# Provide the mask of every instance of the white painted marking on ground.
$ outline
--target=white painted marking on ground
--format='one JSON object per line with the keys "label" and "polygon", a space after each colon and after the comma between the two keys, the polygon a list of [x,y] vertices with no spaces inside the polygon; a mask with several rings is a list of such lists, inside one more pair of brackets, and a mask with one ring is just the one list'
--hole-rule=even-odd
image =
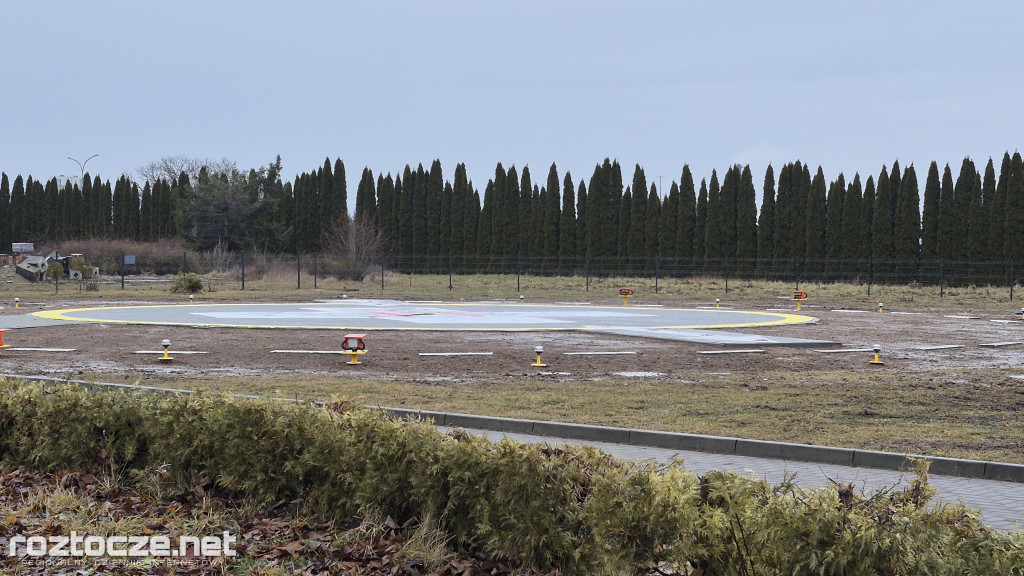
{"label": "white painted marking on ground", "polygon": [[1021,321],[1017,320],[994,319],[993,320],[992,318],[991,322],[1000,323],[1004,323],[1008,324],[1013,323],[1021,323]]}
{"label": "white painted marking on ground", "polygon": [[738,349],[736,350],[722,350],[702,351],[698,351],[698,354],[704,354],[708,355],[717,354],[733,354],[756,353],[764,353],[768,351],[761,349]]}
{"label": "white painted marking on ground", "polygon": [[540,372],[537,374],[542,375],[549,375],[568,376],[572,374],[569,372]]}
{"label": "white painted marking on ground", "polygon": [[873,348],[859,348],[857,349],[821,349],[813,350],[814,352],[825,353],[840,353],[863,352],[873,352]]}
{"label": "white painted marking on ground", "polygon": [[699,309],[706,310],[711,309],[709,310],[720,309],[732,309],[732,307],[730,306],[723,305],[721,306],[697,306],[694,308]]}
{"label": "white painted marking on ground", "polygon": [[924,313],[920,312],[910,312],[900,311],[896,311],[894,312],[888,312],[889,314],[900,315],[921,315]]}
{"label": "white painted marking on ground", "polygon": [[77,349],[59,348],[35,348],[15,347],[6,349],[12,351],[29,351],[52,352],[73,352]]}
{"label": "white painted marking on ground", "polygon": [[766,309],[767,312],[792,312],[796,311],[794,307],[790,309]]}
{"label": "white painted marking on ground", "polygon": [[493,352],[426,352],[424,353],[419,353],[419,356],[476,356],[493,355]]}
{"label": "white painted marking on ground", "polygon": [[1005,342],[983,343],[979,344],[979,346],[986,347],[1001,347],[1019,345],[1024,344],[1024,342],[1015,342],[1011,341],[1009,342]]}
{"label": "white painted marking on ground", "polygon": [[[171,354],[206,354],[209,352],[203,351],[189,351],[173,350],[169,350],[168,353]],[[133,354],[162,354],[164,353],[163,349],[158,351],[134,351]]]}
{"label": "white painted marking on ground", "polygon": [[639,307],[664,307],[664,305],[662,304],[635,304],[632,306]]}
{"label": "white painted marking on ground", "polygon": [[405,301],[405,303],[410,304],[440,304],[444,301],[436,300],[412,300],[410,301]]}
{"label": "white painted marking on ground", "polygon": [[927,346],[916,347],[913,349],[924,351],[938,350],[949,349],[964,348],[964,345],[931,345]]}
{"label": "white painted marking on ground", "polygon": [[850,313],[864,313],[868,312],[867,310],[845,309],[834,309],[833,312]]}
{"label": "white painted marking on ground", "polygon": [[599,351],[595,352],[563,352],[563,355],[634,355],[637,353],[634,351]]}
{"label": "white painted marking on ground", "polygon": [[944,317],[954,319],[981,319],[981,317],[977,316],[954,315],[947,315]]}
{"label": "white painted marking on ground", "polygon": [[272,350],[271,353],[285,353],[308,354],[341,354],[341,351],[330,351],[308,350]]}
{"label": "white painted marking on ground", "polygon": [[612,374],[614,375],[626,377],[650,377],[661,376],[665,373],[657,372],[652,372],[639,371],[635,372],[616,372]]}
{"label": "white painted marking on ground", "polygon": [[585,305],[589,305],[592,303],[588,302],[553,302],[553,304],[562,305],[581,306]]}

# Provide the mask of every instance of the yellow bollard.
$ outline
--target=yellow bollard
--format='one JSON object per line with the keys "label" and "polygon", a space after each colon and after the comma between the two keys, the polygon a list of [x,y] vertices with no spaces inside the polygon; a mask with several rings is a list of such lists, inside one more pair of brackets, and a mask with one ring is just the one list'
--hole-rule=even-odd
{"label": "yellow bollard", "polygon": [[352,365],[358,365],[362,363],[357,358],[367,352],[364,350],[343,350],[342,353],[350,356],[350,360],[345,364]]}
{"label": "yellow bollard", "polygon": [[879,357],[880,355],[880,349],[882,348],[877,344],[873,346],[874,358],[868,362],[871,364],[876,365],[884,365],[884,362],[880,361]]}
{"label": "yellow bollard", "polygon": [[631,288],[624,288],[619,289],[619,294],[623,299],[623,304],[624,306],[628,305],[628,298],[634,294]]}
{"label": "yellow bollard", "polygon": [[21,298],[17,297],[14,299],[15,303],[15,308],[19,308],[20,306],[20,299]]}
{"label": "yellow bollard", "polygon": [[536,362],[531,366],[538,367],[546,367],[547,365],[541,362],[541,356],[543,352],[543,346],[536,346],[534,351],[537,356]]}
{"label": "yellow bollard", "polygon": [[168,350],[171,343],[169,339],[164,339],[161,343],[164,349],[163,356],[158,359],[160,363],[169,363],[174,359],[169,356]]}
{"label": "yellow bollard", "polygon": [[189,297],[189,304],[193,304],[194,302],[194,295],[190,294]]}

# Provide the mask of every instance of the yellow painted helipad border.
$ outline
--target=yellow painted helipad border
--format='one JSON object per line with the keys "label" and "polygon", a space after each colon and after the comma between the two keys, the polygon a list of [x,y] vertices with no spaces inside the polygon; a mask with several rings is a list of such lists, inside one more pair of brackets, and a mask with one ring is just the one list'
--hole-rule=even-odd
{"label": "yellow painted helipad border", "polygon": [[[507,328],[485,327],[456,327],[400,326],[390,327],[349,325],[345,326],[250,324],[214,322],[186,322],[112,319],[76,316],[70,314],[108,310],[118,310],[185,307],[189,308],[243,306],[311,306],[329,304],[323,302],[293,303],[236,303],[139,305],[94,307],[35,312],[31,315],[54,320],[116,324],[222,327],[230,328],[361,330],[436,331],[556,331],[589,330],[584,326],[561,327],[525,327]],[[713,309],[661,308],[659,309],[704,314],[708,313],[725,314],[756,314],[760,316],[774,317],[778,320],[742,323],[653,326],[637,326],[636,329],[687,330],[706,329],[748,328],[811,323],[817,320],[813,317],[795,314],[769,312]],[[442,302],[421,305],[430,307],[447,306],[467,307],[472,306],[503,308],[521,308],[525,307],[609,309],[622,310],[620,306],[589,306],[538,304],[467,303]],[[406,306],[415,306],[420,304],[402,302]]]}

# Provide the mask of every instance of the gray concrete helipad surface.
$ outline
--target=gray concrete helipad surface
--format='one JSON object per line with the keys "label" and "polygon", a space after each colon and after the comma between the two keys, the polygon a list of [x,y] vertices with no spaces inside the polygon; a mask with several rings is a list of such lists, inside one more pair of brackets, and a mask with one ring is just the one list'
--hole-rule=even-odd
{"label": "gray concrete helipad surface", "polygon": [[715,328],[739,328],[816,322],[814,317],[788,314],[729,310],[583,306],[540,304],[464,303],[414,303],[386,300],[345,300],[325,302],[274,304],[236,304],[124,306],[37,312],[35,316],[51,320],[114,323],[261,328],[309,328],[359,330],[570,330],[654,329],[691,330]]}

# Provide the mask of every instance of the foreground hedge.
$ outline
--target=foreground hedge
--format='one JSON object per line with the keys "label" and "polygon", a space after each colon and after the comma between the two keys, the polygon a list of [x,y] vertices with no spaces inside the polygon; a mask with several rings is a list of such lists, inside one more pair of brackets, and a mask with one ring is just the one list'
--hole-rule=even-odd
{"label": "foreground hedge", "polygon": [[379,412],[236,399],[204,394],[172,396],[149,393],[90,391],[74,386],[23,385],[0,381],[0,462],[5,466],[31,466],[52,470],[103,465],[121,473],[166,466],[170,480],[183,492],[204,484],[269,503],[300,499],[325,513],[346,516],[372,506],[400,522],[431,512],[459,550],[520,562],[525,566],[579,573],[600,573],[701,570],[705,574],[1019,574],[1024,563],[1024,537],[983,528],[974,513],[958,505],[930,507],[925,472],[911,488],[866,498],[845,485],[826,490],[805,490],[787,482],[775,487],[755,479],[715,471],[700,478],[676,464],[664,467],[620,462],[589,447],[556,448],[505,441],[497,444],[463,434],[443,435],[428,424],[392,421]]}

